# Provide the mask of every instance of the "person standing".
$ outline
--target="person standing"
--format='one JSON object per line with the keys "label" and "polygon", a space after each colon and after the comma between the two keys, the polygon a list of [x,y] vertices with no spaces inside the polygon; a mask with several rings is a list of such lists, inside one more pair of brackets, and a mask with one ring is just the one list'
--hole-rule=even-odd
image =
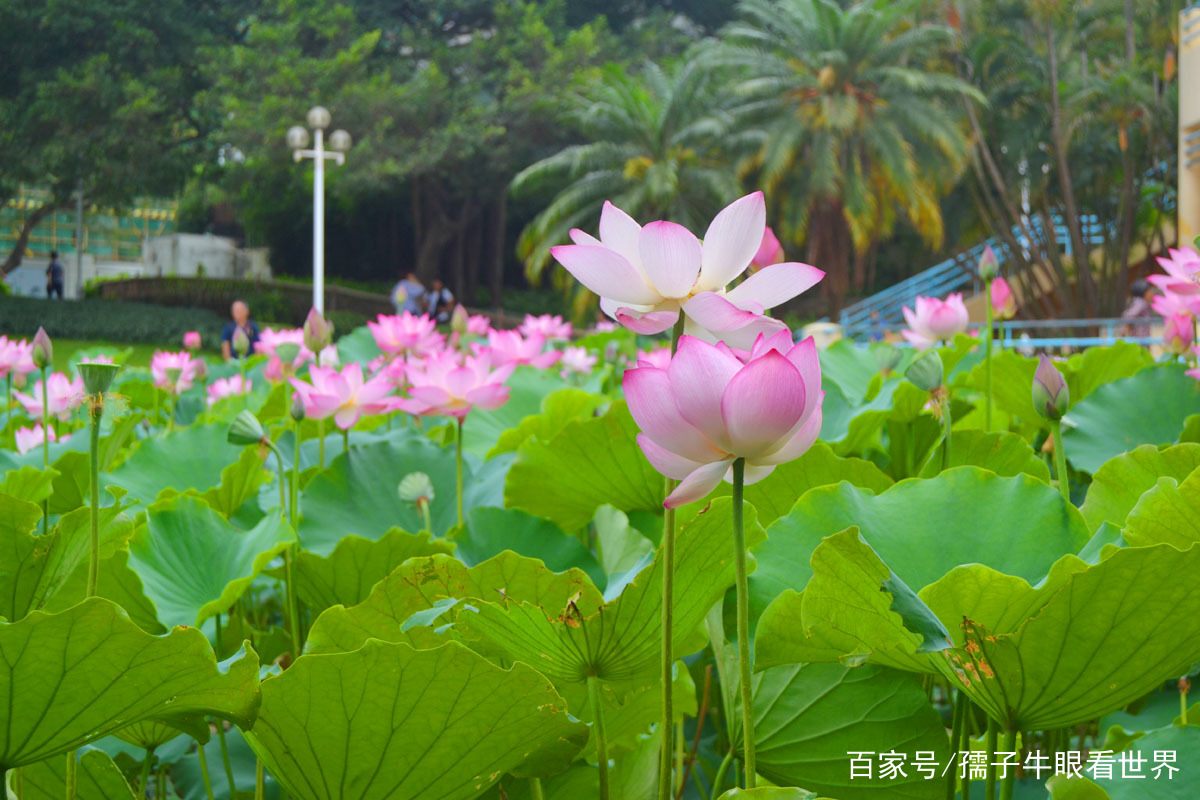
{"label": "person standing", "polygon": [[225,360],[233,358],[244,358],[255,352],[255,346],[259,339],[259,332],[257,324],[250,317],[250,310],[247,304],[241,300],[236,300],[231,307],[231,314],[232,320],[225,325],[222,334],[222,353]]}
{"label": "person standing", "polygon": [[455,297],[440,279],[434,279],[427,304],[427,313],[434,318],[437,322],[444,323],[449,321],[455,305]]}
{"label": "person standing", "polygon": [[64,282],[64,267],[58,260],[58,255],[57,251],[51,251],[50,256],[50,262],[46,270],[47,281],[46,285],[47,299],[52,299],[56,292],[59,300],[63,300]]}
{"label": "person standing", "polygon": [[392,290],[392,298],[397,314],[406,311],[413,314],[421,314],[425,305],[425,288],[414,272],[409,271],[405,276]]}

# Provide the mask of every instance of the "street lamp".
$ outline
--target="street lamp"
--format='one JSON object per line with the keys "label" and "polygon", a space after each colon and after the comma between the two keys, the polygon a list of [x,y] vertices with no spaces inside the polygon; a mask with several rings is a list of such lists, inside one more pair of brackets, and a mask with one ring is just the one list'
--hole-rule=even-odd
{"label": "street lamp", "polygon": [[315,106],[307,112],[307,122],[313,129],[314,149],[305,149],[309,142],[309,132],[305,127],[297,125],[290,128],[286,137],[288,145],[293,148],[294,161],[299,162],[304,158],[312,158],[314,162],[313,201],[313,307],[324,314],[324,168],[326,158],[340,165],[344,164],[344,153],[351,147],[351,137],[345,130],[337,129],[330,134],[329,141],[330,153],[325,150],[324,131],[331,123],[330,111],[321,106]]}

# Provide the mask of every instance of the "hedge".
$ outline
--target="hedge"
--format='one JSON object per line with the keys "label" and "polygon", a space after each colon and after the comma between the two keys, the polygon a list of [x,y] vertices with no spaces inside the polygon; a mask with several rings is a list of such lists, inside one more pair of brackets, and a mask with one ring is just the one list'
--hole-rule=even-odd
{"label": "hedge", "polygon": [[226,320],[209,310],[109,300],[87,299],[80,301],[59,301],[25,297],[0,296],[0,334],[26,338],[31,337],[41,325],[51,337],[88,340],[96,339],[123,343],[179,343],[187,330],[198,330],[206,342],[217,342]]}

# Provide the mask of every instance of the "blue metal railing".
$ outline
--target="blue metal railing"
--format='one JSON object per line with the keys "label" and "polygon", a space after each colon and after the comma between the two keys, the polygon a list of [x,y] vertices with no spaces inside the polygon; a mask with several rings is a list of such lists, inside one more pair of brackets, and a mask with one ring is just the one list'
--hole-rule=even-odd
{"label": "blue metal railing", "polygon": [[[996,321],[997,343],[1001,348],[1057,349],[1063,347],[1079,348],[1114,344],[1119,341],[1147,345],[1162,343],[1162,333],[1138,334],[1133,331],[1162,325],[1163,320],[1159,317],[1117,318]],[[843,330],[843,336],[854,339],[875,339],[899,335],[904,326],[875,324],[854,326]],[[1079,331],[1078,335],[1062,335],[1067,331]]]}

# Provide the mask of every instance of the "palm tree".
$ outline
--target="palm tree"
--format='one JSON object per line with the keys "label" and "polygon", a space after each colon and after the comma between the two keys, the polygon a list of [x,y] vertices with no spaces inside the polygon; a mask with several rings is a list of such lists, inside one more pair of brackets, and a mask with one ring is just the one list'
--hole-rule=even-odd
{"label": "palm tree", "polygon": [[[639,220],[666,218],[694,229],[702,229],[714,213],[740,194],[731,160],[716,148],[726,131],[728,119],[715,104],[712,78],[692,62],[668,71],[650,62],[635,76],[614,65],[606,68],[596,86],[580,95],[567,116],[590,141],[569,147],[526,168],[512,180],[513,194],[525,195],[558,190],[550,203],[526,226],[518,242],[518,255],[523,259],[530,282],[538,282],[550,261],[549,248],[567,242],[570,228],[594,229],[604,201],[609,200]],[[559,269],[560,287],[574,294],[576,315],[580,317],[594,298]]]}
{"label": "palm tree", "polygon": [[726,27],[709,54],[709,64],[732,75],[733,113],[739,122],[756,130],[757,146],[742,167],[743,174],[761,185],[770,203],[769,217],[788,239],[807,242],[807,260],[828,272],[822,286],[836,310],[849,287],[864,288],[866,262],[874,244],[890,233],[902,215],[932,248],[941,245],[943,226],[939,200],[963,171],[970,148],[961,123],[963,98],[980,98],[979,93],[935,59],[955,42],[952,28],[917,23],[919,0],[858,2],[843,6],[829,0],[741,0],[738,9],[740,19]]}

